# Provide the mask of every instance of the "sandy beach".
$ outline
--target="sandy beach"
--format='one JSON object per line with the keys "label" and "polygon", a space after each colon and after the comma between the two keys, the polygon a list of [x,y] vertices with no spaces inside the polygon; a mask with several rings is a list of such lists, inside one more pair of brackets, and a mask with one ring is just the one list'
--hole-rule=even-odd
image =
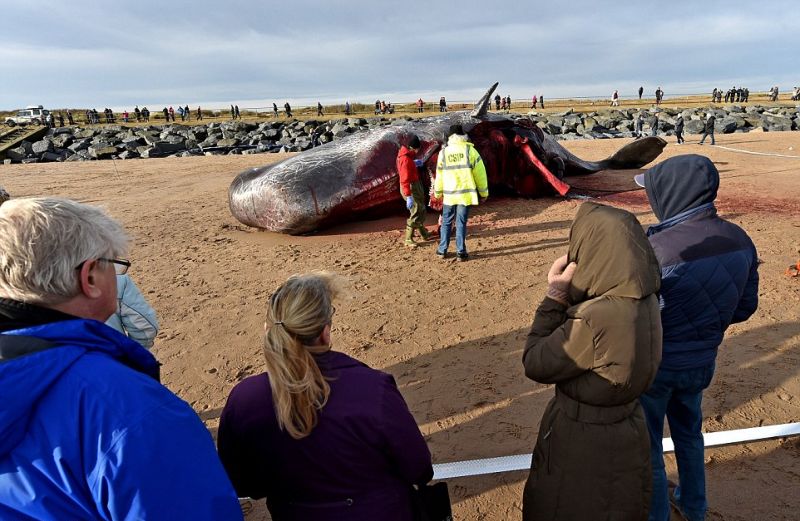
{"label": "sandy beach", "polygon": [[[237,223],[228,210],[227,187],[239,171],[286,158],[284,154],[250,155],[0,166],[0,185],[14,196],[61,196],[107,207],[131,235],[131,275],[158,313],[162,327],[153,351],[163,364],[163,383],[195,408],[213,435],[228,392],[241,378],[264,371],[261,349],[265,301],[274,289],[291,274],[320,269],[335,271],[349,280],[349,296],[337,305],[333,347],[394,375],[429,445],[436,463],[531,452],[540,417],[554,389],[525,379],[520,354],[535,309],[545,293],[547,272],[552,260],[566,252],[570,222],[582,200],[551,197],[536,199],[491,198],[471,215],[468,242],[472,259],[466,263],[437,259],[433,243],[413,250],[402,247],[403,214],[375,221],[345,224],[310,236],[286,236],[256,230]],[[760,308],[749,321],[731,327],[719,352],[716,376],[704,400],[704,430],[710,432],[800,421],[800,278],[787,277],[784,270],[800,256],[800,132],[718,135],[716,148],[693,143],[676,146],[673,137],[659,160],[686,152],[707,154],[721,171],[718,212],[750,233],[760,253]],[[710,520],[797,520],[800,501],[800,437],[708,449],[706,455]],[[456,520],[519,520],[525,471],[449,480]],[[633,212],[645,226],[656,222],[643,191],[631,181],[636,171],[608,171],[572,180],[577,191]],[[567,141],[563,145],[583,159],[603,159],[630,140]],[[246,517],[250,521],[269,518],[260,501]],[[669,473],[676,480],[674,457],[667,457]]]}

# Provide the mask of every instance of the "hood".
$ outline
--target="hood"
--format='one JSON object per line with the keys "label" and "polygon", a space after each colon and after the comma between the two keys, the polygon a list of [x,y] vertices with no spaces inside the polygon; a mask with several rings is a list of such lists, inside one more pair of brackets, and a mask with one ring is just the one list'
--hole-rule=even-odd
{"label": "hood", "polygon": [[667,220],[679,214],[693,209],[705,204],[711,203],[715,200],[719,186],[719,173],[711,160],[704,156],[690,154],[671,158],[646,171],[643,175],[643,181],[650,204],[659,221]]}
{"label": "hood", "polygon": [[468,141],[468,139],[466,135],[454,134],[450,136],[449,135],[447,142],[448,145],[455,145],[462,144]]}
{"label": "hood", "polygon": [[33,337],[32,341],[46,345],[50,342],[56,346],[7,360],[0,360],[0,457],[12,450],[24,438],[31,415],[35,413],[37,404],[70,367],[83,356],[91,352],[101,352],[134,369],[157,379],[159,366],[154,356],[137,343],[98,321],[82,319],[76,319],[9,331],[0,334],[0,342],[13,342],[22,336]]}
{"label": "hood", "polygon": [[633,214],[623,210],[586,201],[579,209],[570,230],[568,259],[578,265],[570,287],[569,295],[571,303],[578,303],[601,296],[608,295],[640,299],[657,291],[660,286],[660,270],[658,262],[642,227]]}

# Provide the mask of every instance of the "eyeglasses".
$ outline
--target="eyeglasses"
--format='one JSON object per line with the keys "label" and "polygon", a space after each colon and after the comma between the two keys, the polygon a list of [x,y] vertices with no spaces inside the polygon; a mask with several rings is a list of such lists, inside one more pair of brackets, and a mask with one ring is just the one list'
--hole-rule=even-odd
{"label": "eyeglasses", "polygon": [[[96,260],[114,264],[115,274],[122,275],[126,273],[131,265],[131,261],[124,259],[98,258]],[[76,270],[80,270],[83,266],[89,260],[86,260],[76,267]]]}

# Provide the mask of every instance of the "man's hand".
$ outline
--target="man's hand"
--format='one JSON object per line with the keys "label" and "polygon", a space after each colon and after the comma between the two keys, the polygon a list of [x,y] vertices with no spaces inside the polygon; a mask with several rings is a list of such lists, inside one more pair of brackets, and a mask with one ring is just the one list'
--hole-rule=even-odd
{"label": "man's hand", "polygon": [[413,196],[407,196],[406,199],[406,205],[408,210],[411,210],[414,204],[414,201]]}
{"label": "man's hand", "polygon": [[568,257],[565,255],[555,260],[548,273],[548,287],[547,296],[555,300],[564,304],[568,304],[568,290],[572,279],[577,268],[576,262],[568,262]]}

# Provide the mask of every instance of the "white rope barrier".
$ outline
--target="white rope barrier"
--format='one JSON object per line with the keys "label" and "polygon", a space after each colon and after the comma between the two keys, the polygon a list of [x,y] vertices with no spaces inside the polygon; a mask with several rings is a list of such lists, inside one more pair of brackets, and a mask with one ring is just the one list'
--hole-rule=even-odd
{"label": "white rope barrier", "polygon": [[791,158],[800,159],[800,156],[771,153],[757,152],[739,149],[724,146],[720,145],[712,145],[716,148],[722,149],[730,151],[748,154],[754,155],[787,158]]}
{"label": "white rope barrier", "polygon": [[[462,477],[482,475],[530,469],[532,454],[522,454],[509,456],[434,464],[434,480],[439,480]],[[794,423],[724,431],[703,434],[705,448],[756,441],[761,441],[776,438],[800,435],[800,422]],[[671,438],[663,438],[663,449],[665,453],[674,451],[674,445]]]}

